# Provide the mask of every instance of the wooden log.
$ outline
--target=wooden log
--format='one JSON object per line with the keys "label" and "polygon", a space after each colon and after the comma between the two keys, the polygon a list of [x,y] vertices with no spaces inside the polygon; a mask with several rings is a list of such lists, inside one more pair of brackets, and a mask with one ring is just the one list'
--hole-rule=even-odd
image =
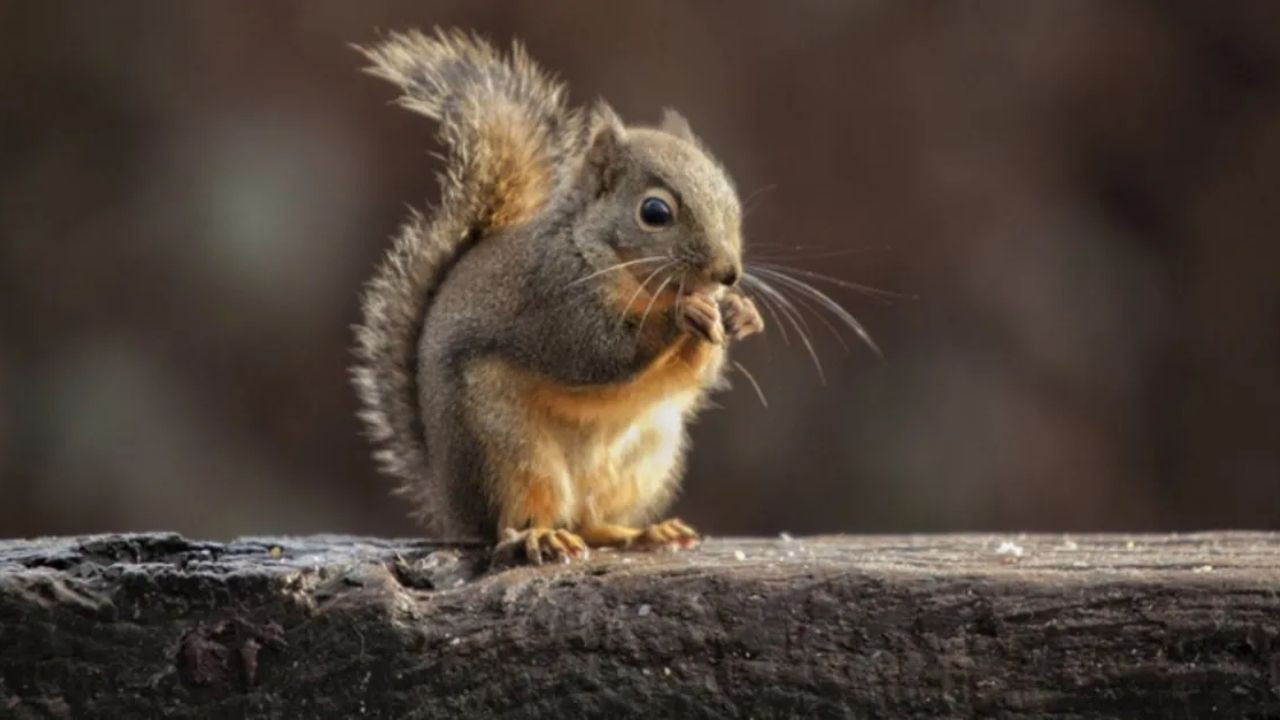
{"label": "wooden log", "polygon": [[973,716],[1264,717],[1280,715],[1280,534],[1216,533],[1160,536],[920,536],[721,539],[683,553],[595,553],[588,562],[490,571],[484,548],[425,542],[327,536],[199,542],[168,533],[0,541],[0,718],[245,717],[315,718],[554,717],[844,717]]}

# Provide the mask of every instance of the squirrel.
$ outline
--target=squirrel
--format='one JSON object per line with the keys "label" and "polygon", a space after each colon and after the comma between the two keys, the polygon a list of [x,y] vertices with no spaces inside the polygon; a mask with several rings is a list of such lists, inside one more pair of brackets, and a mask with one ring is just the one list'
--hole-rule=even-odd
{"label": "squirrel", "polygon": [[352,377],[378,464],[416,506],[416,517],[434,533],[448,537],[495,537],[496,549],[535,563],[583,558],[591,548],[679,548],[697,545],[699,534],[679,519],[660,520],[681,481],[688,424],[714,390],[723,388],[726,345],[765,328],[755,304],[737,287],[742,270],[742,213],[734,183],[679,114],[667,109],[656,127],[626,126],[603,100],[581,109],[568,106],[565,87],[537,66],[518,41],[504,54],[475,34],[437,29],[434,34],[396,33],[361,51],[372,65],[366,71],[400,86],[399,105],[436,120],[446,155],[439,203],[430,217],[414,209],[364,292]]}

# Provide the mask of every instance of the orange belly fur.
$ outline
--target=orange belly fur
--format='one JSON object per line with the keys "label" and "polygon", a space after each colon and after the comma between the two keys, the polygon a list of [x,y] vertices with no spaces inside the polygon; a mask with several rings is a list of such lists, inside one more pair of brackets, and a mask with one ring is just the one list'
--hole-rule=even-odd
{"label": "orange belly fur", "polygon": [[[501,442],[482,437],[490,451],[491,466],[498,473],[493,490],[502,527],[547,526],[578,528],[610,523],[634,524],[643,522],[672,495],[683,453],[685,417],[699,401],[724,348],[690,335],[682,335],[629,381],[591,386],[570,386],[497,360],[485,361],[473,369],[478,387],[489,387],[488,400],[509,408],[501,416],[522,421],[524,427],[503,429],[513,435]],[[638,298],[628,313],[633,316],[661,311],[674,302],[675,292],[636,295],[636,281],[616,285],[620,309],[632,295]]]}

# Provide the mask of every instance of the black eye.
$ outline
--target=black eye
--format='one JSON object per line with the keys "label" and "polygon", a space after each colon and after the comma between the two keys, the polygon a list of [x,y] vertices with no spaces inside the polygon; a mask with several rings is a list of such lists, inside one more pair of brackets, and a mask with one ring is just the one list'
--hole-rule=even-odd
{"label": "black eye", "polygon": [[657,196],[648,196],[642,202],[638,211],[638,215],[641,225],[649,229],[657,229],[669,226],[674,220],[674,213],[668,202]]}

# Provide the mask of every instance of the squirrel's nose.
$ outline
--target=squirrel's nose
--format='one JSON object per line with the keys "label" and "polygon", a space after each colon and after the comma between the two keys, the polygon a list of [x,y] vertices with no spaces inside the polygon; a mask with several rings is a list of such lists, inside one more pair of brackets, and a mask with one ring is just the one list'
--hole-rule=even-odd
{"label": "squirrel's nose", "polygon": [[730,265],[714,273],[712,277],[716,281],[726,286],[732,286],[736,284],[739,278],[739,274],[736,267]]}

